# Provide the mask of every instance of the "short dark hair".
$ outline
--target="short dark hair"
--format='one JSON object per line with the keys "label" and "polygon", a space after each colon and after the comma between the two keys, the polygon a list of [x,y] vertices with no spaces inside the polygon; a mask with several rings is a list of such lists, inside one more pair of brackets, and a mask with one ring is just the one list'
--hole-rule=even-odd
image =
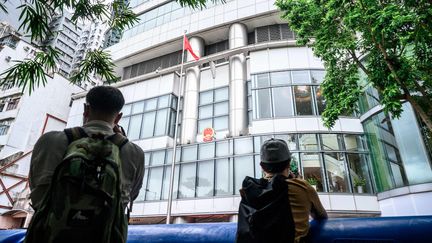
{"label": "short dark hair", "polygon": [[290,160],[285,160],[287,161],[284,161],[276,163],[267,163],[261,162],[260,164],[262,168],[265,172],[272,173],[279,173],[283,171],[289,166],[290,166]]}
{"label": "short dark hair", "polygon": [[86,96],[86,101],[90,108],[95,111],[104,114],[111,115],[120,112],[125,102],[124,98],[120,90],[116,88],[109,86],[96,86],[89,91]]}

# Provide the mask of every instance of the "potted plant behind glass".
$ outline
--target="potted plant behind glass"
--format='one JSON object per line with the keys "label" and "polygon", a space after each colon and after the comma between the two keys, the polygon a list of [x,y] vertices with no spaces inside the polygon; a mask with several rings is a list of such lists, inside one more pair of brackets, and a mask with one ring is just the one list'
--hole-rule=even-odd
{"label": "potted plant behind glass", "polygon": [[354,177],[354,185],[357,189],[357,193],[364,193],[364,189],[363,191],[365,184],[366,186],[366,180],[364,178],[360,177],[356,177],[355,179]]}
{"label": "potted plant behind glass", "polygon": [[307,182],[316,190],[317,190],[317,186],[318,182],[316,178],[310,177],[311,178],[307,178]]}

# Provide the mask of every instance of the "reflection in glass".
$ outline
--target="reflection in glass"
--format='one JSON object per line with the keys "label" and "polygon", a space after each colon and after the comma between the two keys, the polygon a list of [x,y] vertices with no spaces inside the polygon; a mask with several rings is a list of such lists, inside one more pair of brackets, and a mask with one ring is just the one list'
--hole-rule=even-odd
{"label": "reflection in glass", "polygon": [[[165,169],[163,182],[162,187],[162,200],[168,199],[169,189],[170,180],[171,170],[171,166],[166,166]],[[179,167],[177,164],[175,167],[175,171],[174,175],[175,175],[173,187],[173,197],[174,199],[177,198],[178,194],[178,189],[179,171]]]}
{"label": "reflection in glass", "polygon": [[325,71],[321,70],[311,70],[311,73],[312,83],[320,84],[321,83],[324,81],[325,73]]}
{"label": "reflection in glass", "polygon": [[214,165],[213,160],[208,160],[210,161],[202,161],[198,163],[198,167],[197,186],[197,197],[209,197],[213,196],[214,173]]}
{"label": "reflection in glass", "polygon": [[324,150],[341,150],[339,142],[339,138],[337,134],[321,134],[322,148]]}
{"label": "reflection in glass", "polygon": [[323,90],[319,87],[315,87],[316,101],[317,102],[318,114],[320,115],[324,112],[326,105],[326,104],[322,91]]}
{"label": "reflection in glass", "polygon": [[155,124],[156,125],[154,135],[157,136],[165,135],[167,132],[168,113],[168,109],[164,109],[162,110],[158,110],[157,113]]}
{"label": "reflection in glass", "polygon": [[214,130],[218,131],[223,130],[227,130],[228,128],[228,116],[224,116],[220,117],[214,118]]}
{"label": "reflection in glass", "polygon": [[318,145],[317,141],[316,134],[299,134],[298,137],[300,150],[316,150],[318,149]]}
{"label": "reflection in glass", "polygon": [[135,103],[134,102],[132,109],[132,114],[142,113],[144,108],[144,101],[141,102]]}
{"label": "reflection in glass", "polygon": [[348,151],[364,151],[363,140],[362,136],[360,135],[344,134],[345,148]]}
{"label": "reflection in glass", "polygon": [[201,105],[208,104],[213,102],[213,92],[212,90],[210,91],[202,92],[200,93],[199,104]]}
{"label": "reflection in glass", "polygon": [[315,153],[301,153],[301,161],[303,168],[303,175],[305,180],[307,180],[310,178],[316,179],[317,183],[316,187],[318,192],[323,192],[324,190],[324,182],[321,171],[321,164],[319,154]]}
{"label": "reflection in glass", "polygon": [[257,118],[271,118],[271,104],[270,93],[270,89],[260,89],[262,90],[257,90],[255,91],[256,103],[254,109],[256,113]]}
{"label": "reflection in glass", "polygon": [[278,88],[272,88],[273,96],[274,112],[274,116],[277,117],[286,117],[291,116],[294,114],[292,104],[292,98],[291,87],[282,87]]}
{"label": "reflection in glass", "polygon": [[223,100],[228,100],[228,93],[229,95],[228,87],[224,87],[226,88],[215,89],[214,98],[214,102],[225,101]]}
{"label": "reflection in glass", "polygon": [[192,145],[194,146],[190,146],[184,147],[182,149],[182,161],[193,161],[197,159],[197,149],[196,145]]}
{"label": "reflection in glass", "polygon": [[142,125],[142,129],[141,138],[149,138],[153,136],[154,132],[155,120],[156,116],[156,112],[149,112],[144,114],[144,119]]}
{"label": "reflection in glass", "polygon": [[234,153],[237,155],[242,154],[253,153],[253,142],[252,138],[243,138],[241,139],[236,139],[234,142]]}
{"label": "reflection in glass", "polygon": [[204,144],[200,144],[199,147],[199,159],[205,159],[214,158],[214,152],[215,154],[214,147],[214,143],[208,143]]}
{"label": "reflection in glass", "polygon": [[270,73],[271,79],[271,85],[287,85],[291,83],[291,76],[289,71],[283,71],[281,72],[274,72]]}
{"label": "reflection in glass", "polygon": [[[362,154],[358,154],[348,153],[347,156],[351,178],[351,180],[353,184],[354,192],[357,193],[372,193],[372,187],[370,178],[368,174],[369,170],[367,162],[366,155]],[[361,181],[364,180],[366,185],[364,186],[360,185],[359,182]],[[361,187],[361,189],[358,188]]]}
{"label": "reflection in glass", "polygon": [[290,151],[295,150],[297,150],[297,139],[296,134],[288,134],[284,135],[275,135],[275,138],[284,140],[287,144]]}
{"label": "reflection in glass", "polygon": [[181,164],[180,175],[179,194],[179,198],[191,198],[195,197],[196,174],[196,163],[189,163],[187,164]]}
{"label": "reflection in glass", "polygon": [[307,70],[304,70],[300,71],[292,71],[292,80],[293,84],[301,84],[310,83],[309,71]]}
{"label": "reflection in glass", "polygon": [[153,98],[153,99],[146,100],[145,111],[147,111],[156,110],[157,98]]}
{"label": "reflection in glass", "polygon": [[159,200],[161,195],[162,176],[163,174],[163,167],[157,167],[153,168],[149,168],[149,175],[148,186],[146,192],[146,200]]}
{"label": "reflection in glass", "polygon": [[139,139],[140,135],[140,129],[142,117],[142,114],[138,115],[135,115],[131,117],[130,126],[129,124],[128,139],[131,140],[135,140]]}
{"label": "reflection in glass", "polygon": [[347,174],[345,168],[345,164],[343,156],[341,153],[324,153],[324,158],[327,175],[328,179],[329,187],[329,192],[349,192],[349,186],[347,178]]}
{"label": "reflection in glass", "polygon": [[248,176],[253,177],[254,175],[254,161],[252,156],[244,156],[240,157],[235,157],[234,160],[234,169],[235,175],[234,173],[235,187],[235,194],[239,194],[239,190],[240,190],[242,183],[245,177]]}
{"label": "reflection in glass", "polygon": [[205,105],[207,106],[203,106],[199,107],[199,117],[200,119],[204,118],[208,118],[213,116],[213,105]]}
{"label": "reflection in glass", "polygon": [[216,162],[216,170],[215,174],[216,176],[215,181],[216,179],[215,186],[215,194],[216,196],[223,195],[232,195],[233,193],[233,170],[232,159],[225,158],[227,159],[217,159]]}
{"label": "reflection in glass", "polygon": [[297,115],[312,115],[314,114],[313,109],[313,105],[311,93],[311,86],[294,86],[294,90]]}
{"label": "reflection in glass", "polygon": [[152,157],[150,165],[154,166],[156,165],[160,165],[164,164],[165,160],[165,150],[159,150],[161,151],[156,151],[152,153]]}
{"label": "reflection in glass", "polygon": [[270,85],[269,74],[267,73],[263,73],[265,74],[260,74],[253,76],[255,77],[254,79],[253,88],[257,88],[268,87]]}

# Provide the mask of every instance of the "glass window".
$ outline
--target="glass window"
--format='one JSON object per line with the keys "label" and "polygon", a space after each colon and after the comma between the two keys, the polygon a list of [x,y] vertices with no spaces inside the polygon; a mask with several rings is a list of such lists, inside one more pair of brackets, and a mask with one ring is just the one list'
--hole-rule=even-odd
{"label": "glass window", "polygon": [[166,96],[159,97],[158,104],[158,108],[162,108],[169,107],[169,95],[164,95]]}
{"label": "glass window", "polygon": [[255,136],[254,139],[254,152],[256,153],[260,153],[261,143],[261,137],[259,136]]}
{"label": "glass window", "polygon": [[150,152],[146,152],[145,154],[144,152],[145,159],[144,157],[144,162],[145,166],[148,166],[150,162],[150,158],[151,154]]}
{"label": "glass window", "polygon": [[229,111],[228,111],[229,109],[228,102],[221,102],[223,103],[218,103],[214,105],[214,116],[227,115]]}
{"label": "glass window", "polygon": [[144,101],[136,103],[133,104],[132,112],[133,114],[142,113],[144,109]]}
{"label": "glass window", "polygon": [[311,93],[311,87],[309,86],[294,86],[294,90],[296,107],[297,115],[312,115],[314,114],[313,109],[313,105]]}
{"label": "glass window", "polygon": [[241,157],[235,157],[234,160],[234,166],[235,194],[239,194],[239,191],[241,188],[242,183],[246,176],[254,177],[254,163],[253,156],[243,156]]}
{"label": "glass window", "polygon": [[291,156],[290,170],[296,175],[300,175],[301,173],[301,169],[299,157],[299,153],[292,153]]}
{"label": "glass window", "polygon": [[123,113],[123,116],[127,116],[130,115],[132,106],[131,104],[127,104],[126,106],[125,104],[121,112]]}
{"label": "glass window", "polygon": [[299,134],[298,136],[299,142],[299,146],[300,150],[318,150],[318,145],[316,137],[316,134]]}
{"label": "glass window", "polygon": [[148,138],[153,137],[154,132],[155,120],[156,116],[156,112],[154,110],[153,112],[149,112],[144,114],[143,122],[142,125],[142,129],[141,138]]}
{"label": "glass window", "polygon": [[312,70],[311,73],[312,83],[320,84],[321,83],[324,81],[325,73],[325,71],[321,70]]}
{"label": "glass window", "polygon": [[216,174],[215,183],[215,194],[216,196],[225,195],[232,195],[233,193],[233,170],[232,159],[227,158],[225,159],[217,159],[215,168],[216,166],[215,176]]}
{"label": "glass window", "polygon": [[349,168],[351,179],[355,193],[372,193],[372,186],[371,181],[369,175],[369,170],[366,155],[362,154],[353,154],[347,153],[347,157]]}
{"label": "glass window", "polygon": [[326,105],[326,103],[324,97],[322,93],[322,89],[319,87],[315,87],[316,101],[317,102],[318,114],[320,115],[324,112]]}
{"label": "glass window", "polygon": [[255,173],[255,178],[261,178],[263,176],[263,172],[260,164],[261,160],[260,162],[260,155],[255,155],[254,157]]}
{"label": "glass window", "polygon": [[337,134],[321,134],[321,139],[322,143],[321,145],[323,150],[341,150],[340,145],[340,140]]}
{"label": "glass window", "polygon": [[165,162],[165,150],[160,150],[162,151],[156,151],[152,153],[152,157],[150,165],[154,166],[157,165],[163,165]]}
{"label": "glass window", "polygon": [[121,120],[119,122],[119,126],[123,127],[123,128],[125,132],[125,134],[128,134],[128,130],[129,126],[130,117],[124,117],[126,118],[121,118]]}
{"label": "glass window", "polygon": [[360,135],[358,135],[344,134],[345,148],[348,151],[364,151],[363,140],[362,136]]}
{"label": "glass window", "polygon": [[161,195],[162,176],[163,174],[163,167],[158,167],[154,168],[150,168],[149,171],[149,175],[148,186],[146,192],[146,200],[159,200]]}
{"label": "glass window", "polygon": [[256,117],[260,119],[263,118],[271,118],[271,104],[270,93],[270,89],[260,89],[262,90],[257,90],[255,91],[256,103],[254,109],[256,113]]}
{"label": "glass window", "polygon": [[325,165],[328,179],[329,187],[329,192],[348,192],[350,191],[345,168],[345,164],[344,159],[342,153],[325,153],[324,156]]}
{"label": "glass window", "polygon": [[128,138],[131,140],[135,140],[139,139],[140,135],[140,130],[142,118],[142,114],[138,115],[135,115],[131,117],[130,126],[129,124]]}
{"label": "glass window", "polygon": [[296,134],[290,134],[288,135],[275,135],[275,138],[284,140],[287,144],[290,151],[293,150],[298,150],[297,147],[297,139]]}
{"label": "glass window", "polygon": [[[169,189],[171,170],[171,166],[166,166],[164,170],[165,170],[163,182],[162,187],[162,198],[163,200],[168,199]],[[177,198],[178,194],[178,188],[179,172],[179,167],[177,164],[175,167],[173,190],[173,197],[174,199]]]}
{"label": "glass window", "polygon": [[214,164],[213,160],[209,160],[211,161],[203,161],[198,163],[198,167],[197,186],[197,197],[211,197],[213,196],[214,174]]}
{"label": "glass window", "polygon": [[200,144],[199,147],[199,159],[205,159],[214,158],[215,151],[214,150],[214,143],[207,143],[205,144]]}
{"label": "glass window", "polygon": [[234,151],[236,155],[243,154],[253,153],[253,142],[252,138],[243,138],[241,139],[235,139],[234,142]]}
{"label": "glass window", "polygon": [[216,155],[217,157],[230,155],[231,154],[230,152],[229,141],[221,141],[216,143]]}
{"label": "glass window", "polygon": [[203,106],[199,107],[199,117],[200,119],[204,118],[208,118],[213,116],[213,105],[205,105],[207,106]]}
{"label": "glass window", "polygon": [[228,116],[222,116],[224,117],[220,117],[214,118],[214,130],[218,131],[223,130],[227,130],[228,128]]}
{"label": "glass window", "polygon": [[155,110],[157,107],[157,98],[152,98],[154,99],[150,99],[146,101],[145,107],[145,111]]}
{"label": "glass window", "polygon": [[311,82],[309,75],[309,71],[305,70],[301,70],[303,71],[292,71],[292,80],[293,84],[300,84],[311,83],[310,80]]}
{"label": "glass window", "polygon": [[204,120],[199,120],[198,123],[198,133],[202,133],[205,128],[211,128],[212,126],[212,119],[206,119]]}
{"label": "glass window", "polygon": [[228,93],[229,95],[228,87],[224,87],[226,88],[215,89],[214,97],[214,101],[217,102],[221,101],[228,100]]}
{"label": "glass window", "polygon": [[312,184],[312,181],[316,182],[316,187],[318,192],[323,192],[324,190],[324,182],[322,174],[320,158],[319,154],[315,153],[301,153],[301,161],[303,168],[303,175],[305,180]]}
{"label": "glass window", "polygon": [[137,201],[144,201],[145,199],[147,187],[147,183],[148,179],[149,169],[145,169],[144,173],[143,182],[142,186],[139,192],[139,194],[137,198]]}
{"label": "glass window", "polygon": [[270,73],[271,79],[271,85],[286,85],[291,83],[291,76],[289,71],[284,71],[282,72],[274,72]]}
{"label": "glass window", "polygon": [[154,135],[157,136],[159,136],[167,134],[168,113],[168,109],[164,109],[162,110],[158,110],[157,113],[155,124],[155,131]]}
{"label": "glass window", "polygon": [[270,73],[263,73],[265,74],[260,74],[253,76],[255,77],[254,82],[253,88],[257,88],[268,87],[270,85],[269,74]]}
{"label": "glass window", "polygon": [[202,92],[200,93],[199,102],[200,105],[209,104],[213,102],[213,91],[205,91],[207,92]]}
{"label": "glass window", "polygon": [[180,175],[179,194],[179,198],[191,198],[195,197],[196,174],[196,163],[188,163],[186,164],[181,164]]}
{"label": "glass window", "polygon": [[184,147],[182,149],[182,161],[193,161],[197,159],[197,147],[195,144],[194,146],[190,146]]}
{"label": "glass window", "polygon": [[[166,158],[165,163],[167,164],[171,164],[172,162],[172,156],[173,150],[172,148],[168,148],[166,154]],[[181,148],[179,147],[177,147],[176,154],[176,162],[179,162],[180,160],[181,152]]]}
{"label": "glass window", "polygon": [[293,114],[292,99],[291,87],[281,87],[279,88],[274,88],[272,89],[273,95],[274,113],[274,117],[285,117],[292,116]]}

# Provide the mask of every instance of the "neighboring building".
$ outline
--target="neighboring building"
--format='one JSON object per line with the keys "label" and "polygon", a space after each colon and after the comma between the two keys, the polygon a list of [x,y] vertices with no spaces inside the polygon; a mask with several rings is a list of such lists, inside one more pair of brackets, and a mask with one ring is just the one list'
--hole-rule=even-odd
{"label": "neighboring building", "polygon": [[[29,95],[27,90],[23,94],[21,88],[6,84],[0,87],[0,212],[0,228],[22,227],[25,222],[25,218],[30,210],[26,194],[21,192],[26,188],[31,154],[34,145],[40,135],[48,131],[64,129],[70,108],[70,98],[72,94],[83,90],[70,84],[68,80],[61,75],[47,76],[47,86],[37,88]],[[16,32],[11,32],[0,37],[0,74],[14,64],[13,60],[22,60],[26,58],[33,58],[37,49],[32,45],[20,39]]]}
{"label": "neighboring building", "polygon": [[[73,66],[73,70],[77,70],[81,61],[84,60],[88,52],[91,51],[101,49],[104,43],[104,38],[105,38],[104,34],[108,28],[108,24],[103,21],[97,21],[86,24],[84,28],[79,39],[79,43],[77,47],[77,50],[74,57]],[[96,85],[102,84],[103,82],[100,78],[95,75],[92,75],[91,80],[87,82],[81,83],[80,86],[86,90]]]}
{"label": "neighboring building", "polygon": [[120,41],[121,37],[121,32],[117,30],[110,28],[105,32],[104,37],[104,43],[103,48],[107,48],[113,45],[118,43]]}
{"label": "neighboring building", "polygon": [[55,34],[43,43],[50,45],[58,51],[60,52],[59,61],[58,59],[59,69],[59,73],[67,78],[70,74],[73,69],[74,62],[74,58],[78,49],[79,40],[82,32],[83,25],[80,24],[76,25],[71,21],[72,14],[67,11],[64,11],[63,15],[57,15],[53,17],[50,23],[50,28]]}

